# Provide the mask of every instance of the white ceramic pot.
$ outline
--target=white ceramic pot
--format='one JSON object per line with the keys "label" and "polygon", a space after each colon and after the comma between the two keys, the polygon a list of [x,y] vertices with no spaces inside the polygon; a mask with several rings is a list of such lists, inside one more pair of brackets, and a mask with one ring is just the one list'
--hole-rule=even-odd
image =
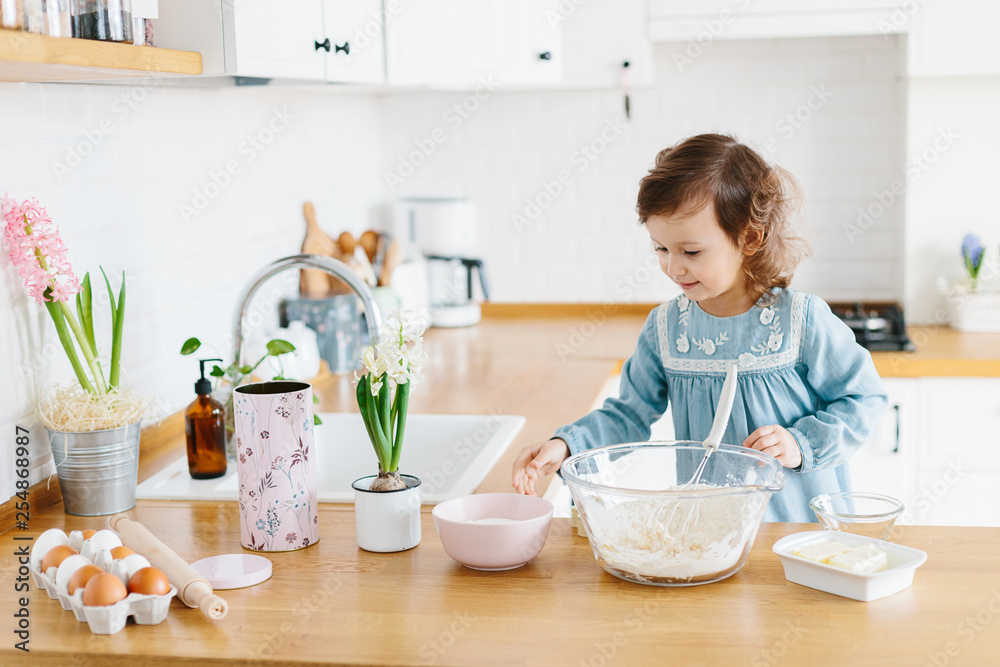
{"label": "white ceramic pot", "polygon": [[356,535],[359,548],[374,552],[395,552],[410,549],[418,545],[421,538],[421,505],[420,478],[408,475],[400,475],[408,488],[392,491],[371,491],[369,487],[377,475],[373,475],[356,480],[352,485],[355,492]]}
{"label": "white ceramic pot", "polygon": [[984,333],[993,333],[1000,332],[1000,293],[979,292],[962,293],[958,292],[948,295],[949,323],[952,329],[963,332]]}

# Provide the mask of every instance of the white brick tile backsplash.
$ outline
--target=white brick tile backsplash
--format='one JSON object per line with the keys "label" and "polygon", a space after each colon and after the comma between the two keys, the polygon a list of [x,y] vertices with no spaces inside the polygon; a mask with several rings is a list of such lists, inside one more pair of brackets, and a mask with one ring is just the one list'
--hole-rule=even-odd
{"label": "white brick tile backsplash", "polygon": [[[659,150],[697,131],[732,131],[793,172],[803,182],[814,253],[798,270],[794,285],[829,298],[900,298],[902,206],[889,208],[853,245],[842,232],[879,189],[901,176],[904,159],[899,37],[724,41],[713,43],[688,68],[679,69],[671,56],[680,45],[655,45],[656,84],[632,91],[632,119],[624,125],[623,91],[497,92],[459,123],[448,113],[466,94],[427,91],[402,94],[321,94],[285,88],[178,88],[148,84],[101,86],[0,83],[0,193],[39,198],[61,226],[77,271],[128,273],[130,296],[124,357],[130,380],[164,412],[189,403],[196,364],[176,354],[182,341],[193,334],[229,355],[232,310],[244,282],[264,263],[299,250],[303,233],[302,201],[314,201],[321,226],[332,234],[385,225],[390,201],[405,196],[467,196],[480,207],[482,249],[495,302],[577,302],[666,301],[678,292],[664,275],[644,268],[650,257],[647,232],[634,223],[637,186]],[[5,324],[30,313],[16,271],[0,256],[1,368],[1,387],[24,355],[37,361],[38,383],[24,383],[24,391],[4,388],[1,422],[29,414],[36,399],[35,385],[72,377],[47,322],[46,340],[25,344],[31,334]],[[266,128],[277,107],[295,117],[260,150],[248,150],[247,138]],[[294,276],[262,295],[265,305],[294,288]],[[820,84],[835,94],[816,109],[808,104]],[[414,172],[390,189],[385,175],[412,166]],[[531,210],[538,205],[534,220],[519,230],[512,219]],[[554,197],[552,184],[564,169],[571,178]],[[238,164],[239,174],[219,177],[229,160]],[[426,143],[435,128],[443,131],[444,141]]]}

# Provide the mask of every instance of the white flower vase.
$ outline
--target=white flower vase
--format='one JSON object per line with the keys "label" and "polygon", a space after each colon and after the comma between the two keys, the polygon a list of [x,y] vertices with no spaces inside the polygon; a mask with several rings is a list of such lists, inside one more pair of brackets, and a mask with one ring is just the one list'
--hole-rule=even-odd
{"label": "white flower vase", "polygon": [[1000,333],[1000,292],[973,292],[954,292],[947,297],[949,324],[951,328],[961,332],[972,333]]}
{"label": "white flower vase", "polygon": [[369,488],[376,475],[357,479],[352,485],[355,493],[356,536],[359,547],[367,551],[388,553],[408,550],[418,545],[421,538],[421,505],[420,478],[408,475],[400,475],[407,488],[391,491],[373,491]]}

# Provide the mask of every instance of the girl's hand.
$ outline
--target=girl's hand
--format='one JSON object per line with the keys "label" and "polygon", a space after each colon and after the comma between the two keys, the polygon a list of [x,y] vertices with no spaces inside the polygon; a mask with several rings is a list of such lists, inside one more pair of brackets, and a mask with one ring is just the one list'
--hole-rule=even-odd
{"label": "girl's hand", "polygon": [[798,445],[791,433],[783,427],[776,425],[767,425],[759,428],[749,435],[742,445],[774,456],[785,468],[796,468],[802,464],[802,456]]}
{"label": "girl's hand", "polygon": [[542,477],[556,472],[561,464],[570,454],[569,448],[565,441],[558,438],[524,447],[518,455],[513,465],[512,484],[517,493],[535,496],[534,485]]}

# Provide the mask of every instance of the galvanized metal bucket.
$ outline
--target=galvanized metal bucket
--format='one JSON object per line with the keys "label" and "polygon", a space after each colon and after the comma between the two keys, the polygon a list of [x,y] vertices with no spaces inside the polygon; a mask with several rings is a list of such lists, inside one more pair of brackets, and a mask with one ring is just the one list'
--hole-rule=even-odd
{"label": "galvanized metal bucket", "polygon": [[139,452],[140,422],[118,428],[83,432],[48,431],[50,446],[61,488],[65,512],[72,515],[85,516],[107,515],[128,510],[135,506]]}

